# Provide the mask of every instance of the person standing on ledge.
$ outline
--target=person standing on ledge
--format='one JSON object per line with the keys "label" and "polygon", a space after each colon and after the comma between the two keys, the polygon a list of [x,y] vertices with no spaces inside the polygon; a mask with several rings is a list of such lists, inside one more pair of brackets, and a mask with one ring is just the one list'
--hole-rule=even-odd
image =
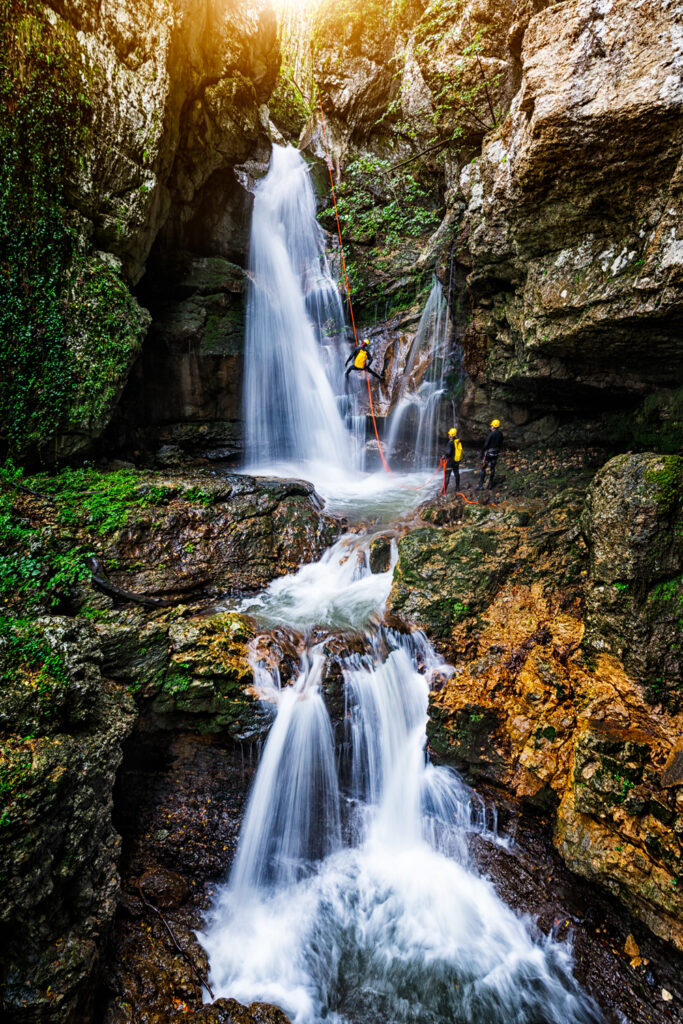
{"label": "person standing on ledge", "polygon": [[455,490],[458,491],[460,487],[460,475],[459,468],[463,453],[463,446],[457,435],[457,429],[453,427],[448,432],[448,436],[449,440],[447,449],[442,459],[442,464],[445,462],[444,480],[442,494],[446,494],[451,475],[453,472],[455,483]]}
{"label": "person standing on ledge", "polygon": [[482,468],[477,490],[481,490],[484,486],[487,467],[490,468],[490,473],[488,487],[493,487],[495,476],[496,464],[504,442],[502,431],[500,429],[500,421],[497,419],[493,419],[490,425],[490,432],[484,444],[482,451]]}
{"label": "person standing on ledge", "polygon": [[363,339],[357,346],[346,361],[347,369],[345,375],[347,379],[352,370],[356,370],[360,372],[366,371],[371,374],[382,383],[383,377],[370,368],[373,360],[372,354],[369,348],[369,343],[367,339]]}

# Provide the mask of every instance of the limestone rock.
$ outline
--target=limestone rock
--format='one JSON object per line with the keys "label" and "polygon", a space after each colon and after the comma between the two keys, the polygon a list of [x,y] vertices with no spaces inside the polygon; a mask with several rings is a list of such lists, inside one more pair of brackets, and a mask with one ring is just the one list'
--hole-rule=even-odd
{"label": "limestone rock", "polygon": [[679,70],[682,53],[675,3],[577,0],[553,5],[532,19],[524,36],[522,81],[505,124],[484,141],[481,158],[461,172],[460,188],[468,205],[461,237],[474,300],[473,319],[465,340],[468,370],[496,403],[532,403],[533,418],[558,410],[590,415],[653,389],[668,387],[681,371],[680,331],[683,312],[679,231],[683,85]]}
{"label": "limestone rock", "polygon": [[[44,631],[53,653],[38,675],[22,663],[15,670],[15,688],[29,690],[38,714],[30,715],[5,692],[2,697],[2,823],[0,845],[4,878],[0,919],[3,987],[1,1001],[4,1019],[52,1021],[87,1019],[90,994],[87,986],[97,962],[98,951],[112,921],[118,893],[119,838],[112,824],[112,787],[122,756],[122,743],[132,726],[134,708],[127,694],[113,691],[100,676],[98,643],[91,624],[60,618],[39,623],[31,641],[34,649]],[[6,647],[0,654],[2,670],[10,656]]]}

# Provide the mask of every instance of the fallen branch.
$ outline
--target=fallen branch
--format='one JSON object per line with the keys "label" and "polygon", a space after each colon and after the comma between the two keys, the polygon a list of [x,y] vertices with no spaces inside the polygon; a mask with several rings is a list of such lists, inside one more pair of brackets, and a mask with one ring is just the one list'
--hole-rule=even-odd
{"label": "fallen branch", "polygon": [[106,594],[120,599],[132,601],[150,607],[171,607],[179,601],[171,598],[158,598],[137,594],[122,589],[111,583],[107,577],[102,562],[92,555],[86,562],[92,574],[92,586]]}
{"label": "fallen branch", "polygon": [[164,925],[175,947],[189,964],[196,977],[200,983],[208,992],[212,1000],[216,999],[210,986],[209,982],[203,977],[191,955],[180,946],[167,920],[158,908],[148,900],[143,891],[140,881],[137,886],[143,903],[158,916]]}

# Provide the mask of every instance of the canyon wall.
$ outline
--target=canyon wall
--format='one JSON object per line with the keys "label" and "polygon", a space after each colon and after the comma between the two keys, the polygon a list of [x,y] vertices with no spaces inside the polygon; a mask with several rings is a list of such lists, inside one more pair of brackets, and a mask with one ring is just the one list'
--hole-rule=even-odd
{"label": "canyon wall", "polygon": [[[45,313],[37,303],[22,309],[20,281],[17,285],[17,314],[8,327],[16,358],[6,361],[12,392],[2,397],[13,426],[3,426],[3,446],[17,458],[64,458],[89,449],[108,425],[148,331],[151,306],[156,324],[145,345],[132,394],[124,397],[119,429],[143,422],[239,420],[235,398],[217,397],[215,378],[228,382],[241,344],[243,273],[248,243],[250,161],[266,162],[270,151],[265,104],[277,76],[280,59],[274,13],[267,5],[203,0],[199,3],[100,3],[32,0],[26,6],[10,5],[3,20],[2,69],[14,102],[6,101],[8,141],[17,147],[17,164],[8,161],[9,172],[18,176],[14,210],[6,195],[2,211],[12,248],[3,249],[3,265],[25,275],[37,295],[46,283],[34,264],[49,264],[53,303]],[[40,157],[57,132],[61,160],[44,175]],[[16,229],[28,205],[33,238],[26,241]],[[49,227],[54,239],[38,249],[36,239]],[[32,345],[38,361],[35,368],[25,353]],[[51,100],[44,109],[37,94],[42,91]],[[129,292],[142,281],[137,303]],[[26,180],[27,200],[19,189]]]}

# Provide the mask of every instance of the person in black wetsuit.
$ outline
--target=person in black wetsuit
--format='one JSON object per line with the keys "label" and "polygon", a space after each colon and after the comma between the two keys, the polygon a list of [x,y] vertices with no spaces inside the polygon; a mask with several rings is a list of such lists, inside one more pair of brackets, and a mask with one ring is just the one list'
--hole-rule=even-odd
{"label": "person in black wetsuit", "polygon": [[498,458],[504,442],[502,431],[500,429],[500,420],[494,419],[490,425],[491,429],[482,449],[482,468],[477,490],[481,490],[484,486],[487,468],[490,468],[490,473],[488,487],[491,488],[494,484],[496,465]]}
{"label": "person in black wetsuit", "polygon": [[347,379],[352,370],[356,370],[360,372],[366,371],[371,374],[382,383],[383,377],[370,368],[373,360],[372,354],[369,348],[369,343],[367,339],[363,339],[357,346],[346,361],[347,369],[345,375]]}
{"label": "person in black wetsuit", "polygon": [[442,494],[446,493],[452,472],[454,476],[455,486],[456,493],[460,487],[460,477],[459,468],[463,453],[463,446],[457,435],[457,428],[451,428],[448,432],[449,441],[448,446],[443,456],[442,460],[445,464],[444,480]]}

